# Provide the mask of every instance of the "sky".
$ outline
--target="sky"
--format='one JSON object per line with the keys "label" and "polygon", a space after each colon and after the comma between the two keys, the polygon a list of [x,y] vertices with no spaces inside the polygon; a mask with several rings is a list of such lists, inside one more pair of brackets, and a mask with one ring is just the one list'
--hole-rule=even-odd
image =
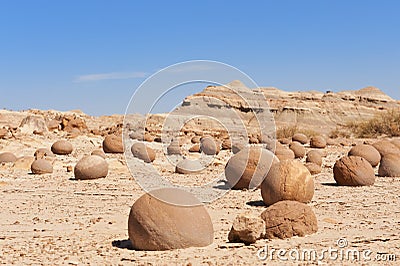
{"label": "sky", "polygon": [[[328,0],[222,1],[126,1],[78,0],[62,1],[41,1],[0,0],[0,109],[23,110],[29,108],[67,110],[79,109],[91,115],[123,114],[134,92],[145,80],[158,71],[173,64],[190,60],[213,60],[234,66],[248,75],[260,86],[271,86],[290,91],[309,90],[336,91],[376,86],[392,97],[400,100],[400,1],[343,0]],[[194,90],[186,89],[181,96],[190,95]],[[178,97],[170,97],[179,102]],[[164,101],[167,109],[169,101]]]}

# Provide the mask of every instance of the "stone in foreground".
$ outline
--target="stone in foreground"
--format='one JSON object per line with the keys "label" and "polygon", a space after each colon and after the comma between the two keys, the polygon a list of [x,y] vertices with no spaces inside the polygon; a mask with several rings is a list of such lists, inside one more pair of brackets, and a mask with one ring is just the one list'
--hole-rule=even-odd
{"label": "stone in foreground", "polygon": [[199,202],[197,198],[190,193],[176,188],[165,188],[155,190],[140,197],[133,205],[130,212],[128,222],[128,233],[134,249],[141,250],[151,250],[155,251],[179,249],[191,247],[202,247],[210,245],[213,241],[214,229],[209,215],[205,207]]}
{"label": "stone in foreground", "polygon": [[334,178],[338,185],[345,186],[366,186],[373,185],[375,181],[375,175],[374,170],[369,162],[365,159],[361,157],[357,156],[351,156],[347,157],[344,157],[337,161],[334,166],[333,170],[334,174]]}
{"label": "stone in foreground", "polygon": [[282,239],[290,238],[296,236],[303,237],[317,232],[318,230],[317,220],[312,208],[305,204],[295,201],[280,201],[270,206],[261,214],[261,218],[265,221],[265,231],[264,238],[269,239],[277,238]]}
{"label": "stone in foreground", "polygon": [[247,245],[254,243],[259,239],[261,239],[264,233],[265,225],[264,221],[258,216],[252,215],[249,213],[243,213],[238,215],[235,219],[231,229],[228,235],[228,240],[231,242],[238,242],[243,243]]}
{"label": "stone in foreground", "polygon": [[92,156],[87,156],[79,160],[74,169],[74,173],[75,179],[82,180],[94,179],[103,178],[107,176],[108,172],[108,165],[106,161],[101,157],[96,155],[90,155]]}

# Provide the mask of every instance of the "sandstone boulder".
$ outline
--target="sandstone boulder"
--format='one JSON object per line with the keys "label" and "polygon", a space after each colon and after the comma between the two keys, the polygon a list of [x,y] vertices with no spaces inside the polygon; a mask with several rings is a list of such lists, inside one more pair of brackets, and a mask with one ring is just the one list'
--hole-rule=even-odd
{"label": "sandstone boulder", "polygon": [[370,163],[365,159],[361,157],[355,156],[351,156],[347,157],[344,157],[337,161],[334,166],[333,170],[334,174],[334,178],[338,185],[345,186],[366,186],[373,185],[375,181],[375,174],[373,169]]}
{"label": "sandstone boulder", "polygon": [[304,146],[299,142],[295,141],[293,141],[289,146],[290,149],[294,152],[295,158],[303,158],[306,154],[306,150]]}
{"label": "sandstone boulder", "polygon": [[231,242],[237,242],[244,243],[247,245],[254,243],[258,240],[262,238],[265,228],[265,224],[263,219],[262,219],[257,215],[253,215],[249,213],[241,213],[236,217],[234,221],[231,229],[228,235],[228,240]]}
{"label": "sandstone boulder", "polygon": [[355,146],[349,151],[348,156],[358,156],[363,158],[367,160],[372,166],[372,167],[376,167],[379,163],[381,159],[381,155],[377,149],[370,145],[361,144]]}
{"label": "sandstone boulder", "polygon": [[75,165],[74,172],[75,179],[80,180],[84,180],[102,178],[106,177],[108,173],[108,165],[106,161],[102,158],[100,156],[94,155],[92,156],[87,156],[78,161],[79,162]]}
{"label": "sandstone boulder", "polygon": [[382,157],[378,172],[379,176],[386,177],[400,177],[400,157],[399,153],[393,153],[391,154],[386,154]]}
{"label": "sandstone boulder", "polygon": [[93,150],[91,153],[91,155],[96,155],[102,157],[104,159],[106,159],[106,155],[102,149],[95,149],[97,150]]}
{"label": "sandstone boulder", "polygon": [[118,135],[109,135],[107,136],[106,136],[103,142],[103,151],[106,153],[123,153],[124,151],[122,136]]}
{"label": "sandstone boulder", "polygon": [[316,175],[321,173],[322,171],[322,169],[320,165],[310,162],[309,162],[305,164],[306,168],[309,170],[312,175]]}
{"label": "sandstone boulder", "polygon": [[322,157],[322,153],[318,150],[312,150],[307,153],[306,162],[308,163],[312,163],[316,164],[320,166],[322,166],[323,161]]}
{"label": "sandstone boulder", "polygon": [[48,174],[53,172],[53,167],[51,163],[47,160],[43,159],[38,159],[33,162],[31,166],[31,170],[33,174],[39,174],[37,175],[44,174]]}
{"label": "sandstone boulder", "polygon": [[65,140],[59,140],[52,145],[51,150],[54,154],[61,155],[67,155],[72,153],[73,149],[73,147],[71,143]]}
{"label": "sandstone boulder", "polygon": [[284,146],[280,146],[276,148],[275,153],[276,156],[280,161],[289,160],[295,159],[295,155],[293,151],[290,149]]}
{"label": "sandstone boulder", "polygon": [[212,137],[206,136],[208,137],[205,137],[201,138],[200,143],[200,151],[206,154],[207,155],[216,155],[219,153],[220,149],[220,147],[215,141]]}
{"label": "sandstone boulder", "polygon": [[0,153],[0,163],[12,163],[16,161],[17,159],[17,158],[13,153],[9,152],[3,152],[5,153]]}
{"label": "sandstone boulder", "polygon": [[310,147],[313,148],[317,148],[322,149],[326,147],[327,145],[326,139],[322,136],[315,136],[311,138],[310,143]]}
{"label": "sandstone boulder", "polygon": [[304,145],[309,143],[309,141],[308,137],[304,134],[300,133],[297,133],[293,135],[292,140],[292,141],[296,141]]}
{"label": "sandstone boulder", "polygon": [[133,156],[147,163],[153,162],[155,160],[156,154],[154,150],[143,143],[137,142],[132,145],[131,150]]}

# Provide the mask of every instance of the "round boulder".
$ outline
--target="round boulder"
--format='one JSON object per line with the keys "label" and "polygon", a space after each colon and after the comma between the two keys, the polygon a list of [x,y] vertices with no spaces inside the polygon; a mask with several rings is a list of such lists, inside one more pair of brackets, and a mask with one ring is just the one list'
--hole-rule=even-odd
{"label": "round boulder", "polygon": [[326,147],[327,146],[327,142],[325,138],[322,136],[315,136],[311,138],[310,143],[310,147],[313,148],[317,148],[322,149]]}
{"label": "round boulder", "polygon": [[153,162],[155,160],[156,154],[154,150],[143,143],[137,142],[132,145],[131,150],[133,156],[147,163]]}
{"label": "round boulder", "polygon": [[297,133],[293,135],[292,140],[292,141],[296,141],[304,145],[305,143],[306,145],[309,141],[308,137],[304,134],[300,133]]}
{"label": "round boulder", "polygon": [[0,163],[12,163],[16,161],[17,159],[17,158],[13,153],[9,152],[5,152],[0,154]]}
{"label": "round boulder", "polygon": [[122,143],[122,138],[121,136],[113,135],[109,135],[105,137],[105,138],[102,145],[105,153],[122,153],[124,152],[123,141]]}
{"label": "round boulder", "polygon": [[183,159],[176,165],[175,172],[181,174],[192,174],[199,173],[206,168],[197,160],[185,159]]}
{"label": "round boulder", "polygon": [[305,203],[311,201],[314,194],[314,181],[308,169],[298,160],[286,160],[276,164],[273,164],[267,176],[261,184],[261,192],[264,203],[268,206],[280,201],[287,200],[293,200]]}
{"label": "round boulder", "polygon": [[344,157],[337,161],[334,166],[333,170],[334,174],[334,178],[338,185],[345,186],[366,186],[373,185],[375,181],[375,175],[374,170],[369,162],[365,159],[361,157],[357,156],[347,156],[349,157]]}
{"label": "round boulder", "polygon": [[219,153],[220,149],[219,145],[217,145],[217,144],[212,137],[202,137],[200,141],[200,151],[207,155],[216,155]]}
{"label": "round boulder", "polygon": [[271,239],[276,238],[283,239],[290,238],[294,236],[304,237],[305,235],[309,235],[317,232],[318,230],[317,220],[312,208],[305,204],[295,201],[280,201],[268,207],[261,215],[261,217],[265,223],[265,231],[264,238]]}
{"label": "round boulder", "polygon": [[295,155],[293,151],[290,149],[284,146],[280,146],[276,148],[275,153],[276,156],[280,161],[289,160],[295,159]]}
{"label": "round boulder", "polygon": [[312,150],[307,153],[306,162],[309,163],[314,163],[320,166],[322,166],[323,161],[322,158],[322,153],[320,151],[316,150]]}
{"label": "round boulder", "polygon": [[295,141],[293,141],[289,146],[290,149],[294,152],[295,158],[303,158],[306,154],[306,150],[304,146],[299,142]]}
{"label": "round boulder", "polygon": [[31,170],[33,174],[45,174],[52,173],[53,171],[53,167],[51,163],[48,160],[44,159],[38,159],[33,162],[31,166]]}
{"label": "round boulder", "polygon": [[372,166],[372,167],[376,167],[379,163],[381,159],[381,155],[377,149],[370,145],[361,144],[355,146],[349,151],[348,156],[358,156],[363,158],[367,160]]}
{"label": "round boulder", "polygon": [[92,155],[96,155],[102,157],[104,159],[106,159],[106,155],[102,149],[95,149],[97,150],[93,150],[91,154]]}
{"label": "round boulder", "polygon": [[322,169],[320,165],[313,163],[309,162],[305,164],[306,168],[309,170],[312,175],[316,175],[321,173],[322,171]]}
{"label": "round boulder", "polygon": [[248,189],[257,188],[262,182],[266,176],[272,164],[279,162],[279,161],[273,153],[265,149],[258,147],[248,147],[243,149],[239,152],[230,158],[226,165],[225,170],[225,174],[228,184],[234,189]]}
{"label": "round boulder", "polygon": [[372,146],[378,150],[382,157],[386,154],[396,153],[400,153],[400,149],[395,145],[391,142],[387,140],[382,140],[373,144]]}
{"label": "round boulder", "polygon": [[72,153],[73,149],[73,147],[71,143],[65,140],[59,140],[52,145],[51,150],[54,154],[61,155],[67,155]]}
{"label": "round boulder", "polygon": [[400,156],[397,152],[396,154],[392,153],[394,154],[386,154],[382,157],[378,172],[379,176],[384,177],[400,177]]}
{"label": "round boulder", "polygon": [[213,237],[214,231],[211,219],[205,207],[199,202],[197,198],[190,193],[177,188],[163,188],[148,193],[139,198],[133,205],[130,211],[128,222],[128,232],[133,248],[137,250],[150,250],[155,251],[179,249],[191,247],[202,247],[210,245],[213,241]]}
{"label": "round boulder", "polygon": [[101,157],[96,155],[91,155],[93,156],[87,156],[78,161],[79,162],[75,165],[74,172],[75,179],[82,180],[84,180],[102,178],[106,177],[108,173],[108,165],[106,161],[102,158]]}

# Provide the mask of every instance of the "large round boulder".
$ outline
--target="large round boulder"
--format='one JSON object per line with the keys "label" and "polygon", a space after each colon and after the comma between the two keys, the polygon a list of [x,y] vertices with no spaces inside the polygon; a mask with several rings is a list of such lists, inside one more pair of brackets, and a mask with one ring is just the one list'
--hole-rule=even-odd
{"label": "large round boulder", "polygon": [[31,166],[31,172],[34,174],[48,174],[53,172],[53,167],[51,163],[48,160],[44,159],[38,159],[33,162]]}
{"label": "large round boulder", "polygon": [[105,137],[105,138],[102,145],[105,153],[123,153],[124,151],[123,143],[122,138],[120,135],[109,135]]}
{"label": "large round boulder", "polygon": [[387,140],[382,140],[377,142],[372,145],[374,147],[378,150],[382,157],[386,154],[396,153],[400,153],[400,149],[395,145],[391,142]]}
{"label": "large round boulder", "polygon": [[147,163],[153,162],[155,160],[156,154],[154,150],[143,143],[139,142],[132,144],[131,151],[133,155],[133,156]]}
{"label": "large round boulder", "polygon": [[234,189],[250,189],[259,187],[263,180],[266,176],[272,164],[279,161],[273,153],[267,150],[260,147],[248,147],[243,149],[239,152],[230,158],[226,165],[225,170],[225,175],[229,185]]}
{"label": "large round boulder", "polygon": [[322,171],[322,167],[319,165],[311,162],[307,162],[305,165],[308,170],[309,170],[312,175],[316,175],[321,173]]}
{"label": "large round boulder", "polygon": [[67,155],[72,153],[73,149],[73,147],[71,143],[65,140],[59,140],[52,145],[51,150],[54,154],[61,155]]}
{"label": "large round boulder", "polygon": [[128,233],[134,249],[141,250],[151,250],[156,251],[178,249],[193,247],[202,247],[210,245],[213,241],[213,237],[214,231],[211,219],[205,207],[199,202],[197,198],[190,193],[177,188],[163,188],[148,193],[139,198],[133,205],[130,212],[128,222]]}
{"label": "large round boulder", "polygon": [[299,142],[295,141],[293,141],[289,146],[290,149],[294,152],[295,158],[303,158],[306,154],[306,150],[304,146]]}
{"label": "large round boulder", "polygon": [[265,222],[266,229],[264,234],[264,238],[271,239],[276,238],[283,239],[290,238],[294,236],[304,237],[305,235],[309,235],[317,232],[318,230],[317,220],[312,208],[305,204],[295,201],[280,201],[268,207],[261,215],[261,217]]}
{"label": "large round boulder", "polygon": [[398,153],[393,153],[391,154],[386,154],[382,157],[378,172],[379,176],[384,177],[400,177],[400,154]]}
{"label": "large round boulder", "polygon": [[208,136],[206,137],[201,138],[200,143],[200,151],[207,155],[216,155],[219,153],[220,149],[220,145],[218,145],[212,137]]}
{"label": "large round boulder", "polygon": [[79,162],[75,165],[74,172],[75,179],[82,180],[84,180],[102,178],[106,177],[108,173],[108,165],[106,161],[101,157],[96,155],[90,155],[92,156],[87,156],[78,161]]}
{"label": "large round boulder", "polygon": [[13,153],[9,152],[3,152],[5,153],[0,153],[0,163],[12,163],[16,161],[17,159],[17,158]]}
{"label": "large round boulder", "polygon": [[373,185],[375,181],[375,175],[374,170],[369,162],[365,159],[361,157],[357,156],[347,156],[349,157],[344,157],[337,161],[334,166],[333,170],[334,174],[334,178],[338,185],[345,186],[366,186]]}
{"label": "large round boulder", "polygon": [[320,166],[322,166],[323,161],[322,157],[322,153],[318,150],[312,150],[307,153],[306,162],[308,163],[312,163],[316,164]]}
{"label": "large round boulder", "polygon": [[381,156],[378,150],[374,147],[370,145],[362,144],[354,146],[354,147],[349,151],[348,156],[358,156],[363,158],[367,160],[372,166],[372,167],[376,167],[379,163],[381,159]]}
{"label": "large round boulder", "polygon": [[275,154],[276,156],[280,161],[289,160],[295,159],[295,153],[290,149],[284,146],[278,146],[275,151]]}
{"label": "large round boulder", "polygon": [[293,200],[305,203],[311,201],[314,194],[314,182],[310,172],[299,160],[286,160],[276,164],[273,164],[267,176],[262,183],[261,188],[261,192],[264,203],[268,206],[280,201],[287,200]]}
{"label": "large round boulder", "polygon": [[175,168],[175,172],[181,174],[192,174],[199,173],[206,168],[199,162],[199,160],[184,159],[180,161],[179,161],[176,166]]}
{"label": "large round boulder", "polygon": [[310,147],[313,148],[317,148],[322,149],[326,147],[327,146],[327,142],[325,138],[322,136],[313,136],[310,141]]}
{"label": "large round boulder", "polygon": [[304,134],[300,133],[295,133],[292,138],[292,141],[296,141],[304,145],[305,143],[306,145],[309,141],[308,137]]}

